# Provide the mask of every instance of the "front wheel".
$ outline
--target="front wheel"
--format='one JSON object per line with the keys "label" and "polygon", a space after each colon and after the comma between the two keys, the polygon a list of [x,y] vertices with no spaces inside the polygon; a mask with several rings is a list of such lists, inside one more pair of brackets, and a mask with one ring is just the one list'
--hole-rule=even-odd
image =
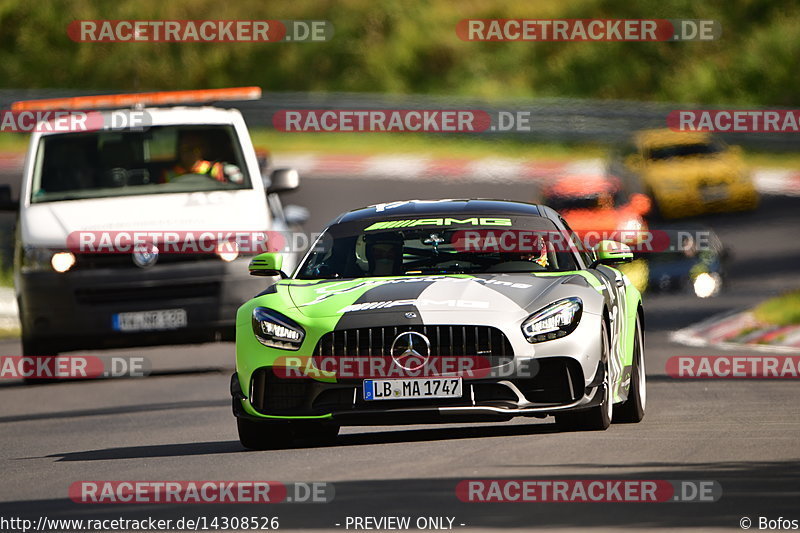
{"label": "front wheel", "polygon": [[635,332],[633,352],[633,363],[631,371],[631,382],[627,400],[616,408],[615,417],[615,422],[628,423],[639,423],[643,418],[645,413],[646,403],[646,379],[643,344],[640,322],[637,317]]}
{"label": "front wheel", "polygon": [[603,320],[602,327],[602,351],[604,360],[602,389],[599,393],[603,395],[600,404],[586,410],[573,413],[568,412],[556,415],[556,423],[561,429],[571,431],[578,430],[599,431],[606,430],[610,425],[613,414],[613,400],[608,363],[610,357],[609,350],[610,346],[608,324]]}
{"label": "front wheel", "polygon": [[240,443],[247,449],[258,450],[279,449],[293,447],[296,440],[307,441],[314,444],[329,445],[335,443],[340,429],[338,425],[324,423],[313,421],[255,421],[243,418],[237,418],[237,425]]}
{"label": "front wheel", "polygon": [[258,422],[242,418],[237,418],[237,426],[240,443],[247,449],[256,450],[264,450],[285,448],[291,446],[292,442],[292,437],[288,425],[284,423]]}

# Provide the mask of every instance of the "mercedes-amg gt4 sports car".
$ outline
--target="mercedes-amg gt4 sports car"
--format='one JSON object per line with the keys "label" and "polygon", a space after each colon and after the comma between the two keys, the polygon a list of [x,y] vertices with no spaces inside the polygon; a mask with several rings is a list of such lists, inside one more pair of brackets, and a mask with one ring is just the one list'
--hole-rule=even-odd
{"label": "mercedes-amg gt4 sports car", "polygon": [[547,206],[500,200],[440,200],[385,203],[344,213],[328,226],[291,277],[281,271],[281,255],[268,253],[252,258],[250,274],[281,278],[239,309],[236,321],[236,370],[230,385],[241,444],[248,448],[259,449],[289,446],[295,439],[334,440],[341,426],[506,420],[516,416],[540,417],[553,416],[563,429],[605,430],[611,422],[640,422],[645,412],[646,394],[643,340],[644,319],[641,295],[615,266],[631,259],[630,249],[623,244],[604,240],[592,251],[584,250],[560,215]]}

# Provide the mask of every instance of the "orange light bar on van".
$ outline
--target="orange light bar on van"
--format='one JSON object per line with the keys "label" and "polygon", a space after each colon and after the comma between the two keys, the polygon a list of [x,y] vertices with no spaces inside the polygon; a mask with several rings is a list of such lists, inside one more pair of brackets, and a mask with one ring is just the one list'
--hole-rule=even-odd
{"label": "orange light bar on van", "polygon": [[21,101],[13,103],[11,107],[12,111],[34,111],[80,109],[80,110],[109,108],[114,109],[127,108],[139,105],[172,105],[222,101],[255,100],[261,97],[261,87],[238,87],[234,88],[139,93],[72,97]]}

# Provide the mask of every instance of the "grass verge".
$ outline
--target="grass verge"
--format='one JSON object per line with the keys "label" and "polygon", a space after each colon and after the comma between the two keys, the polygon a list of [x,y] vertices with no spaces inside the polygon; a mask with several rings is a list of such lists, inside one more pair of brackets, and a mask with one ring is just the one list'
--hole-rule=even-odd
{"label": "grass verge", "polygon": [[800,290],[796,290],[790,292],[763,302],[756,307],[753,311],[755,318],[762,322],[779,326],[795,325],[800,324]]}

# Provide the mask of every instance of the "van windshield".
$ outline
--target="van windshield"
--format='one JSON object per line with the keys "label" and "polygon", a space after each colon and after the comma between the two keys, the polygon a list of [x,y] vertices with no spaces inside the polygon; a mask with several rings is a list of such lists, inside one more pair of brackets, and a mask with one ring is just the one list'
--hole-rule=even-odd
{"label": "van windshield", "polygon": [[51,135],[42,137],[37,155],[31,192],[31,203],[37,203],[78,199],[181,192],[247,189],[251,185],[241,149],[232,126],[224,125],[155,126],[139,131],[108,131]]}

